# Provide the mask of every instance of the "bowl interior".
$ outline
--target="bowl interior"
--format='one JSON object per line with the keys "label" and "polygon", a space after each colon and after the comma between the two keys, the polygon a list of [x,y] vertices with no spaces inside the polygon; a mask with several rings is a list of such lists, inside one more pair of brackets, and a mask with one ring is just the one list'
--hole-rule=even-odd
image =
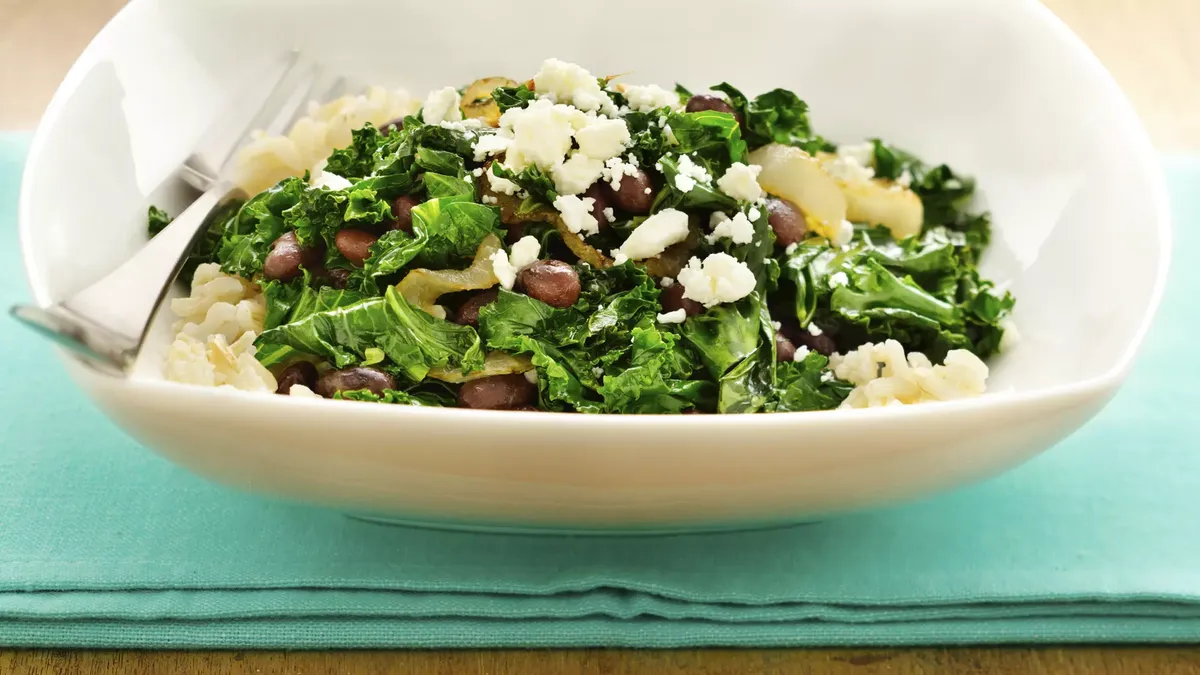
{"label": "bowl interior", "polygon": [[[415,94],[488,75],[530,76],[546,56],[577,62],[597,73],[628,73],[630,83],[684,84],[694,90],[726,80],[752,94],[777,86],[792,89],[809,102],[816,130],[841,143],[877,136],[978,177],[981,196],[994,214],[995,234],[983,271],[1018,295],[1015,320],[1024,340],[994,364],[992,387],[1032,391],[1099,377],[1127,361],[1155,306],[1165,271],[1168,230],[1161,178],[1144,133],[1118,89],[1078,41],[1035,2],[923,0],[895,3],[884,0],[755,0],[738,5],[737,21],[725,20],[728,5],[693,1],[683,13],[675,3],[609,0],[599,21],[594,4],[530,0],[483,12],[473,3],[330,2],[142,0],[129,5],[84,54],[57,95],[35,141],[24,185],[21,222],[27,269],[38,301],[60,299],[114,268],[144,241],[147,203],[180,209],[184,192],[168,178],[245,76],[286,48],[299,47],[364,83],[406,88]],[[165,320],[155,328],[165,344]]]}

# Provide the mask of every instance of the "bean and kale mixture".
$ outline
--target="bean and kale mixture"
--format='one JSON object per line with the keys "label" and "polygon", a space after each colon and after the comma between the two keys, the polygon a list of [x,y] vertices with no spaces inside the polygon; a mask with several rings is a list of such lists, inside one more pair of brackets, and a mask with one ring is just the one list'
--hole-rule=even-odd
{"label": "bean and kale mixture", "polygon": [[[835,376],[828,359],[870,342],[893,340],[939,364],[955,349],[986,358],[998,350],[1014,299],[980,276],[976,266],[989,241],[990,215],[970,210],[975,183],[944,165],[930,165],[880,140],[840,147],[813,132],[804,100],[781,88],[751,98],[725,82],[704,93],[627,85],[552,59],[526,83],[495,77],[431,93],[420,112],[379,127],[366,125],[312,173],[286,180],[223,211],[200,239],[184,271],[206,261],[260,286],[266,303],[265,326],[256,343],[258,360],[276,375],[280,394],[301,383],[323,397],[413,405],[597,413],[743,413],[823,410],[838,407],[856,386]],[[167,214],[151,209],[151,233],[165,226]]]}

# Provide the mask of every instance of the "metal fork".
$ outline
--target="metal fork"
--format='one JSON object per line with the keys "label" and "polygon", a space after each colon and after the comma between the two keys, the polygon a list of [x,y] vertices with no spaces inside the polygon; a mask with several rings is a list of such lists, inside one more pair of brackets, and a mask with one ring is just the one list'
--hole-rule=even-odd
{"label": "metal fork", "polygon": [[73,352],[87,364],[103,372],[118,376],[126,375],[140,352],[152,319],[196,241],[220,207],[232,198],[243,196],[228,176],[237,150],[254,129],[276,136],[287,130],[311,100],[325,101],[344,90],[345,79],[325,76],[319,66],[305,62],[293,51],[280,59],[274,84],[264,97],[262,84],[236,101],[207,132],[179,171],[179,177],[202,193],[193,203],[119,268],[65,300],[46,307],[15,305],[9,310],[14,318]]}

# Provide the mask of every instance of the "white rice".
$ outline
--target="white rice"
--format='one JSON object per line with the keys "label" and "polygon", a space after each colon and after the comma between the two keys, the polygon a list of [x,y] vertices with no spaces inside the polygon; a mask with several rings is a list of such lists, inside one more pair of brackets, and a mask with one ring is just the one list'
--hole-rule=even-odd
{"label": "white rice", "polygon": [[855,388],[843,403],[842,408],[861,408],[960,399],[978,396],[985,392],[988,367],[974,354],[965,350],[950,350],[943,365],[935,365],[921,352],[911,352],[906,355],[903,346],[895,340],[888,340],[882,343],[868,343],[845,355],[834,354],[830,360],[830,368],[838,378],[854,384]]}
{"label": "white rice", "polygon": [[234,181],[249,194],[256,194],[287,177],[302,175],[324,161],[335,149],[347,146],[351,140],[351,132],[369,123],[377,126],[416,112],[421,103],[404,90],[390,91],[382,87],[371,87],[364,95],[344,97],[323,105],[310,104],[308,115],[298,120],[287,135],[270,137],[258,131],[252,137],[252,141],[240,150],[236,158]]}
{"label": "white rice", "polygon": [[165,377],[170,381],[205,386],[229,386],[246,391],[274,392],[277,386],[274,376],[255,357],[254,340],[262,330],[265,313],[265,303],[256,286],[238,277],[224,274],[216,263],[199,265],[194,276],[189,297],[171,301],[171,310],[181,319],[175,324],[176,338],[168,350],[164,371]]}

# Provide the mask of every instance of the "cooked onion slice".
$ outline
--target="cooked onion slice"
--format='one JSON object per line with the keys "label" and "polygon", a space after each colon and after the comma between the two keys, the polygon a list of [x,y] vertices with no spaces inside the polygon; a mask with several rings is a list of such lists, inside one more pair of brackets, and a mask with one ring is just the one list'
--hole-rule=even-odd
{"label": "cooked onion slice", "polygon": [[749,162],[763,166],[757,180],[763,189],[797,205],[804,212],[807,221],[820,235],[830,238],[835,236],[843,221],[847,219],[847,200],[837,182],[821,165],[816,159],[801,149],[774,143],[763,146],[750,154]]}
{"label": "cooked onion slice", "polygon": [[494,351],[487,354],[483,369],[465,374],[458,368],[445,368],[439,367],[431,369],[428,373],[428,377],[451,383],[461,383],[492,376],[527,372],[534,367],[529,357],[524,355],[512,355],[505,352]]}
{"label": "cooked onion slice", "polygon": [[920,234],[924,218],[922,201],[914,192],[888,181],[877,179],[873,179],[865,182],[839,182],[847,201],[847,219],[856,222],[884,225],[890,230],[894,238],[901,239]]}
{"label": "cooked onion slice", "polygon": [[503,248],[499,238],[490,234],[481,241],[471,265],[465,270],[441,270],[415,269],[409,272],[397,285],[397,291],[411,304],[431,314],[434,306],[441,295],[448,293],[467,290],[482,290],[493,286],[499,282],[493,271],[491,255]]}
{"label": "cooked onion slice", "polygon": [[503,77],[487,77],[475,81],[464,90],[460,107],[465,119],[477,119],[491,127],[498,127],[501,111],[491,96],[496,88],[517,86],[517,82]]}

